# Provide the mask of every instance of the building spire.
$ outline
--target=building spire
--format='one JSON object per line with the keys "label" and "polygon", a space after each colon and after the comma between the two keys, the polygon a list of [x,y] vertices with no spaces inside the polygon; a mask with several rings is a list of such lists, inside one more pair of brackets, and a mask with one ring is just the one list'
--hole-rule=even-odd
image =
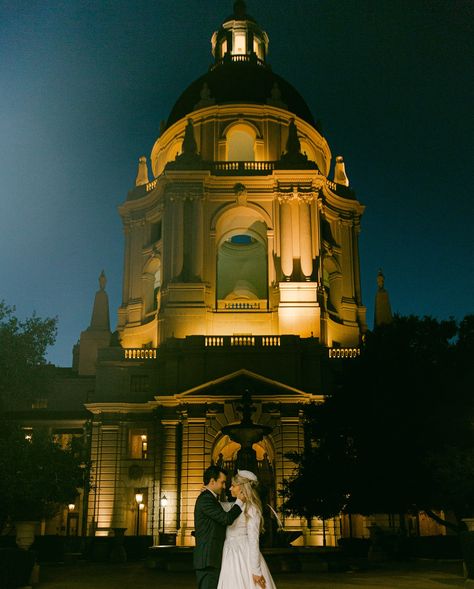
{"label": "building spire", "polygon": [[236,20],[245,20],[247,16],[246,11],[246,4],[244,0],[236,0],[234,3],[233,7],[234,11],[234,16]]}
{"label": "building spire", "polygon": [[194,131],[193,122],[191,118],[189,118],[185,129],[185,133],[183,142],[182,147],[182,151],[183,155],[191,156],[195,156],[197,153],[197,144],[195,138]]}
{"label": "building spire", "polygon": [[109,306],[108,296],[105,290],[107,280],[103,269],[99,277],[99,290],[96,292],[90,326],[89,325],[88,331],[103,331],[101,330],[110,331]]}
{"label": "building spire", "polygon": [[342,156],[337,156],[335,165],[334,174],[334,182],[337,184],[343,185],[347,187],[349,186],[349,180],[346,173],[345,168],[345,164]]}
{"label": "building spire", "polygon": [[381,268],[378,270],[377,281],[378,288],[375,299],[374,323],[374,327],[378,327],[385,324],[390,324],[393,319],[389,296],[384,286],[385,278]]}
{"label": "building spire", "polygon": [[135,186],[139,186],[143,185],[148,184],[149,180],[148,177],[147,158],[144,156],[140,156],[139,161],[137,175],[135,182]]}

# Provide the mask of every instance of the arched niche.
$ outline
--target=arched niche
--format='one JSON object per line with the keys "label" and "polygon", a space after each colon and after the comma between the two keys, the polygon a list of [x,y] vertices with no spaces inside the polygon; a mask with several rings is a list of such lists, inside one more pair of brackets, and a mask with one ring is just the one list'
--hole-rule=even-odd
{"label": "arched niche", "polygon": [[159,256],[152,256],[146,263],[143,269],[142,279],[143,293],[142,292],[145,314],[148,314],[159,310],[159,302],[161,289],[162,271],[161,260]]}
{"label": "arched niche", "polygon": [[258,301],[266,301],[268,297],[268,259],[267,226],[261,215],[252,208],[236,206],[221,215],[216,224],[216,253],[217,263],[216,296],[218,303],[222,308],[245,309],[256,305],[260,308]]}
{"label": "arched niche", "polygon": [[225,159],[228,161],[256,161],[257,141],[258,133],[255,127],[247,122],[238,122],[231,125],[224,131],[226,155]]}
{"label": "arched niche", "polygon": [[329,311],[335,313],[339,314],[341,309],[342,295],[342,274],[339,263],[337,261],[334,255],[326,254],[323,259],[323,282],[328,294]]}

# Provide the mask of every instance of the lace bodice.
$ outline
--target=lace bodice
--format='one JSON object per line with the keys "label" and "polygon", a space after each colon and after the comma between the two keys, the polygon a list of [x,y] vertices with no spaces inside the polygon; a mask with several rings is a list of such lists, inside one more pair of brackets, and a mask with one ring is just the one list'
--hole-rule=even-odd
{"label": "lace bodice", "polygon": [[[241,513],[231,525],[227,527],[226,534],[226,543],[238,542],[247,544],[249,549],[250,566],[253,574],[260,576],[261,575],[259,543],[260,527],[260,523],[261,515],[255,507],[251,506],[246,512]],[[227,511],[232,507],[232,503],[223,503],[223,508]]]}

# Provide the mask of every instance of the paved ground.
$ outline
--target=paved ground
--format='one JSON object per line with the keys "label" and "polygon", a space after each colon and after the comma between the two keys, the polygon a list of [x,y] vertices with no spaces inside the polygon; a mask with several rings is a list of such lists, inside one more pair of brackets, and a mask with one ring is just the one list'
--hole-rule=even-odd
{"label": "paved ground", "polygon": [[[373,589],[442,589],[452,587],[463,588],[465,584],[462,575],[461,563],[440,563],[418,562],[401,565],[388,565],[367,571],[339,573],[315,573],[281,574],[274,578],[278,589],[358,589],[368,588]],[[42,565],[38,589],[191,589],[195,589],[194,578],[191,573],[169,573],[147,569],[143,563],[130,563],[123,565],[98,564],[78,562],[74,564],[64,565]]]}

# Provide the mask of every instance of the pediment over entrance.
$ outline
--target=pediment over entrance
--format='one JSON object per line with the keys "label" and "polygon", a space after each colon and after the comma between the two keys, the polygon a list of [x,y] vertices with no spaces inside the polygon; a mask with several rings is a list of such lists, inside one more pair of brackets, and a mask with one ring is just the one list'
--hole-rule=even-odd
{"label": "pediment over entrance", "polygon": [[[314,395],[245,369],[241,369],[234,372],[202,384],[175,395],[173,399],[189,402],[213,402],[221,400],[237,399],[241,397],[245,391],[249,391],[254,400],[266,400],[274,402],[299,403],[307,403],[313,401],[323,401],[324,395]],[[158,401],[162,401],[164,397],[154,397]]]}

